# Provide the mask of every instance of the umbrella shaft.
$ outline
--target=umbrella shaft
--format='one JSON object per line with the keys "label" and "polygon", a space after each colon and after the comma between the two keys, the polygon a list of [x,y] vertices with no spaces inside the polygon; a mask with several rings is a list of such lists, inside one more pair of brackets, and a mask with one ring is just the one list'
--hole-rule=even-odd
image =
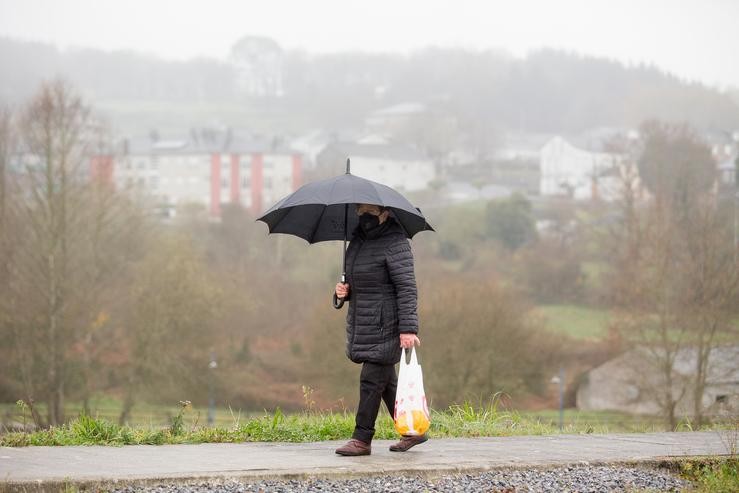
{"label": "umbrella shaft", "polygon": [[[344,229],[343,255],[342,283],[346,283],[346,255],[348,231],[348,212],[349,206],[348,202],[345,206]],[[349,169],[349,161],[347,158],[347,173]]]}
{"label": "umbrella shaft", "polygon": [[343,267],[342,271],[341,282],[342,284],[346,283],[346,242],[347,244],[346,238],[343,243]]}

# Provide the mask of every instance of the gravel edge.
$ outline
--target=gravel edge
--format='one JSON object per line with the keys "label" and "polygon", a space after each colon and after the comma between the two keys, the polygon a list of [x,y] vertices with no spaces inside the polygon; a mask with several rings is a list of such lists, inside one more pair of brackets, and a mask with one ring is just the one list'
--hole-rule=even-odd
{"label": "gravel edge", "polygon": [[395,479],[400,478],[411,479],[428,482],[440,481],[450,477],[460,478],[490,474],[541,473],[574,469],[607,467],[635,469],[644,471],[676,475],[679,463],[692,460],[716,460],[717,456],[682,456],[676,457],[650,458],[646,460],[579,462],[529,465],[498,465],[487,467],[455,467],[428,469],[413,468],[405,470],[394,471],[390,474],[383,471],[361,473],[341,471],[331,472],[310,470],[278,474],[271,474],[257,471],[231,474],[209,474],[174,477],[170,476],[162,477],[133,478],[120,480],[77,480],[70,478],[62,480],[14,481],[0,481],[0,493],[11,492],[32,493],[54,491],[136,491],[140,490],[169,491],[196,489],[204,485],[225,486],[236,483],[253,484],[304,483],[314,481],[346,481],[385,478]]}

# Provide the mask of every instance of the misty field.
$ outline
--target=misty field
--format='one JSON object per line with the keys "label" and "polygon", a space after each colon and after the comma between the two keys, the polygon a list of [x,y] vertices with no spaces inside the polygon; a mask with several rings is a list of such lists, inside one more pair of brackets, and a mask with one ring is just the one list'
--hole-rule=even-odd
{"label": "misty field", "polygon": [[572,305],[544,305],[536,307],[534,313],[543,317],[545,326],[557,332],[566,334],[576,339],[598,339],[604,337],[607,333],[609,317],[608,312],[594,308]]}

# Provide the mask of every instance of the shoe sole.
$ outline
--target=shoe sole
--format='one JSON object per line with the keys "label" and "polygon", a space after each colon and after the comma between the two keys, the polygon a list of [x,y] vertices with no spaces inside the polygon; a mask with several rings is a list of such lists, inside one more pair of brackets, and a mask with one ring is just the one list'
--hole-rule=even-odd
{"label": "shoe sole", "polygon": [[343,456],[362,456],[371,455],[371,452],[355,453],[348,453],[340,452],[336,451],[335,453],[338,455]]}
{"label": "shoe sole", "polygon": [[413,444],[405,449],[401,448],[393,448],[393,446],[392,446],[388,449],[393,452],[404,452],[409,450],[413,447],[417,445],[419,445],[428,441],[428,437],[423,440]]}

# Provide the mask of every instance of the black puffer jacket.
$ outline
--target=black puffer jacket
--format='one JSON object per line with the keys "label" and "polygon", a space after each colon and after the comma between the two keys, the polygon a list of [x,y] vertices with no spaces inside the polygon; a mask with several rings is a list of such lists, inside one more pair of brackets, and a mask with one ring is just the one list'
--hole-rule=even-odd
{"label": "black puffer jacket", "polygon": [[347,317],[347,356],[354,362],[361,363],[396,364],[400,359],[399,333],[418,333],[417,302],[417,290],[414,271],[414,262],[410,244],[401,227],[392,217],[368,233],[358,229],[347,250],[347,281],[350,285],[349,306]]}

